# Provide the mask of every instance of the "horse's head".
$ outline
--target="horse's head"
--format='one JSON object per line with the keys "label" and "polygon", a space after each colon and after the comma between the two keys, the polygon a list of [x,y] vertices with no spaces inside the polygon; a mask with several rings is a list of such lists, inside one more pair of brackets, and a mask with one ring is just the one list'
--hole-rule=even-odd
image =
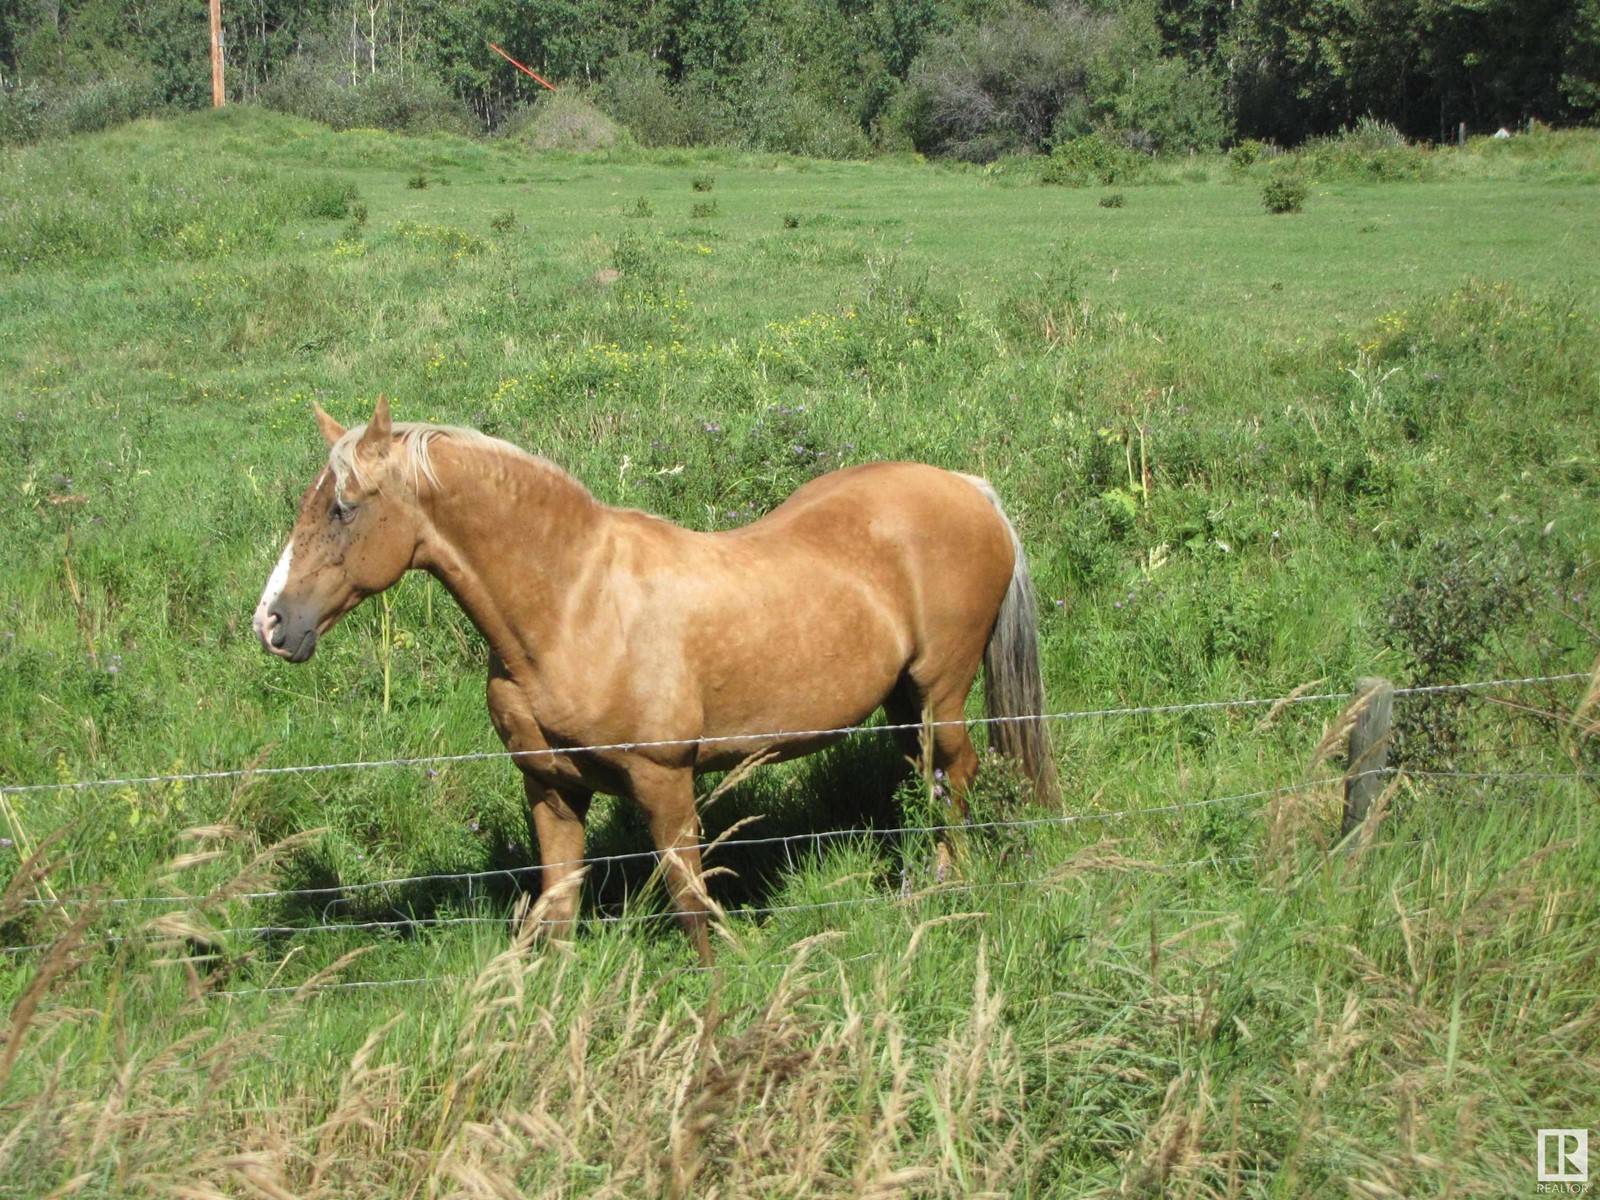
{"label": "horse's head", "polygon": [[254,615],[253,628],[267,651],[297,664],[312,657],[318,637],[366,597],[389,588],[412,564],[418,542],[419,520],[395,444],[388,403],[381,397],[368,424],[347,431],[317,406],[316,419],[329,448],[329,462],[303,495],[297,522],[268,581]]}

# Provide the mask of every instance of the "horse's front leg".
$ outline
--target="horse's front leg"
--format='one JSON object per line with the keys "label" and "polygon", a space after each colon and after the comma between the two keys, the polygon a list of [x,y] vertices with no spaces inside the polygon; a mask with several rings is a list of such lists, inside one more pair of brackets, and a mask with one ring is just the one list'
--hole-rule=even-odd
{"label": "horse's front leg", "polygon": [[545,904],[541,931],[553,937],[566,938],[571,934],[578,905],[584,849],[585,823],[593,793],[547,786],[529,774],[523,774],[530,829],[537,842],[541,865],[541,894]]}
{"label": "horse's front leg", "polygon": [[702,965],[711,965],[707,897],[702,875],[699,824],[694,795],[693,770],[649,764],[629,772],[633,798],[645,812],[680,922],[697,950]]}

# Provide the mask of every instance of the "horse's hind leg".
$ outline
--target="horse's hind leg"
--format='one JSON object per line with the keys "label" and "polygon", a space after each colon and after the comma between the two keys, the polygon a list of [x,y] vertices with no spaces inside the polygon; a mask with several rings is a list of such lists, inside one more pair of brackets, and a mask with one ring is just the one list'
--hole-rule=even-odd
{"label": "horse's hind leg", "polygon": [[976,667],[962,685],[960,673],[926,689],[909,673],[884,705],[891,724],[932,723],[931,731],[913,731],[906,735],[896,734],[902,748],[918,762],[922,761],[921,746],[924,733],[931,733],[931,760],[933,768],[944,776],[942,784],[961,820],[967,817],[967,793],[977,773],[978,757],[972,744],[965,721],[965,701],[976,673]]}
{"label": "horse's hind leg", "polygon": [[546,901],[541,929],[556,937],[570,937],[578,905],[580,878],[575,878],[583,868],[585,821],[593,795],[587,791],[562,791],[547,786],[525,773],[524,781],[530,827],[537,841],[542,868],[542,896]]}

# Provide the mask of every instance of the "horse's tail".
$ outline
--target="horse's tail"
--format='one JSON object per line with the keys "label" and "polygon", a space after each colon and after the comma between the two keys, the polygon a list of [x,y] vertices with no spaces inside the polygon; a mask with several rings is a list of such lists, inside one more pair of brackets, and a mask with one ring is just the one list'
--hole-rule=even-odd
{"label": "horse's tail", "polygon": [[1045,721],[1040,720],[1045,701],[1039,648],[1037,603],[1023,546],[991,483],[978,477],[967,476],[996,510],[1011,536],[1014,549],[1014,570],[984,653],[985,696],[991,748],[1018,761],[1033,785],[1037,802],[1054,807],[1060,802],[1056,770]]}

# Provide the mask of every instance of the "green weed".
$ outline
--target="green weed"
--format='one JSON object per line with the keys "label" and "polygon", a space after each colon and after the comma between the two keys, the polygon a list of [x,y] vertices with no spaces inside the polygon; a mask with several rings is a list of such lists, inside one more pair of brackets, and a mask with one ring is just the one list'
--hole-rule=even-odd
{"label": "green weed", "polygon": [[1304,180],[1291,175],[1283,174],[1268,180],[1262,190],[1262,203],[1270,214],[1298,213],[1302,209],[1308,190]]}

